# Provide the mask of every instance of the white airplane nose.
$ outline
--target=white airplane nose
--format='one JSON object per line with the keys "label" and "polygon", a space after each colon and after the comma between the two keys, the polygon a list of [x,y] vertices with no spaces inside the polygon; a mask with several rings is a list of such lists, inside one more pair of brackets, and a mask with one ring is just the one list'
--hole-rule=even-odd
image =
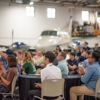
{"label": "white airplane nose", "polygon": [[42,37],[42,38],[38,40],[37,44],[37,48],[40,49],[45,48],[49,48],[49,47],[57,45],[57,41],[53,38],[49,37],[45,36],[47,37]]}

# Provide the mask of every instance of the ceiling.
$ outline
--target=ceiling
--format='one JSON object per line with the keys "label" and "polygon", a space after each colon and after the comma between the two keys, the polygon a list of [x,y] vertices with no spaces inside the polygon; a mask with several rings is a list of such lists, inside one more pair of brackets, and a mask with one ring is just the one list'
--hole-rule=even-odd
{"label": "ceiling", "polygon": [[63,6],[65,5],[69,5],[78,6],[76,5],[80,6],[85,7],[100,8],[100,0],[0,0],[1,1],[9,1],[13,3],[18,3],[27,4],[32,1],[33,1],[35,5],[35,3],[38,4],[49,4],[47,3],[52,4],[59,4]]}

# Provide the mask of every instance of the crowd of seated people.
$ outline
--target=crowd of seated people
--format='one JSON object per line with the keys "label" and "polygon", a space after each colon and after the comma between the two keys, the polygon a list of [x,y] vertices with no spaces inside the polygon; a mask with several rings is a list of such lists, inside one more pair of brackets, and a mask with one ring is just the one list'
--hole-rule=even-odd
{"label": "crowd of seated people", "polygon": [[[40,74],[41,76],[41,83],[36,83],[35,87],[38,88],[40,88],[38,92],[38,90],[32,90],[28,93],[30,100],[36,95],[40,96],[41,95],[41,91],[42,83],[45,79],[60,79],[62,78],[62,74],[67,75],[74,75],[76,74],[83,75],[83,77],[81,77],[81,81],[85,84],[83,86],[77,87],[72,87],[69,92],[70,92],[70,99],[72,100],[76,100],[74,97],[79,93],[87,93],[94,94],[95,89],[97,80],[100,76],[100,54],[98,43],[95,44],[94,49],[90,50],[90,47],[89,47],[87,42],[85,42],[83,47],[79,45],[76,46],[76,50],[73,52],[68,52],[66,49],[62,50],[61,50],[60,46],[57,46],[55,50],[46,52],[45,54],[40,50],[38,50],[34,56],[33,56],[31,52],[27,51],[19,51],[13,52],[13,51],[9,49],[5,51],[1,51],[0,54],[0,77],[3,82],[6,82],[4,86],[4,84],[0,84],[0,91],[3,92],[7,92],[11,90],[11,87],[10,88],[6,87],[10,84],[10,87],[13,78],[16,74],[13,75],[12,79],[9,79],[9,77],[6,77],[2,78],[3,75],[7,75],[14,66],[14,70],[11,70],[17,73],[18,70],[18,74],[19,75],[24,74],[28,75],[31,74]],[[9,60],[9,57],[14,57],[12,58],[16,59],[16,65],[11,65],[13,61]],[[80,91],[81,89],[84,90],[83,88],[87,89],[84,91]],[[3,87],[5,91],[1,91]],[[8,63],[10,62],[11,64]],[[8,84],[7,86],[5,85]],[[78,88],[79,90],[76,89]],[[17,71],[16,70],[17,68]],[[7,81],[4,81],[5,80]],[[91,85],[93,86],[90,86]],[[85,92],[86,91],[88,92]]]}

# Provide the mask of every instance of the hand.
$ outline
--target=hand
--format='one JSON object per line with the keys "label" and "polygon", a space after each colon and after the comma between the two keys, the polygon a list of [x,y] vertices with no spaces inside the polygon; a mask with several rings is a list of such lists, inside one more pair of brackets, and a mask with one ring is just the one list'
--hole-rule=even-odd
{"label": "hand", "polygon": [[79,69],[75,70],[79,73],[78,74],[82,75],[81,74],[81,73]]}
{"label": "hand", "polygon": [[41,89],[42,85],[41,83],[35,83],[35,87],[39,88],[40,87]]}
{"label": "hand", "polygon": [[6,73],[7,71],[3,65],[1,66],[0,67],[2,71],[2,72]]}
{"label": "hand", "polygon": [[86,73],[86,69],[82,68],[80,68],[76,71],[81,75],[84,75]]}
{"label": "hand", "polygon": [[2,65],[0,67],[2,71],[4,68],[4,66]]}
{"label": "hand", "polygon": [[40,69],[38,74],[41,74],[41,70]]}

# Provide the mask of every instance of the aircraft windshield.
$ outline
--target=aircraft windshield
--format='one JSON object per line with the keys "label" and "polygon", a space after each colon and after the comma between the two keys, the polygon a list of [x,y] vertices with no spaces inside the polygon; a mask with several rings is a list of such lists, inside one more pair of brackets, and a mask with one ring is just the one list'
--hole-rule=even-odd
{"label": "aircraft windshield", "polygon": [[57,31],[43,31],[41,35],[42,36],[57,36]]}

